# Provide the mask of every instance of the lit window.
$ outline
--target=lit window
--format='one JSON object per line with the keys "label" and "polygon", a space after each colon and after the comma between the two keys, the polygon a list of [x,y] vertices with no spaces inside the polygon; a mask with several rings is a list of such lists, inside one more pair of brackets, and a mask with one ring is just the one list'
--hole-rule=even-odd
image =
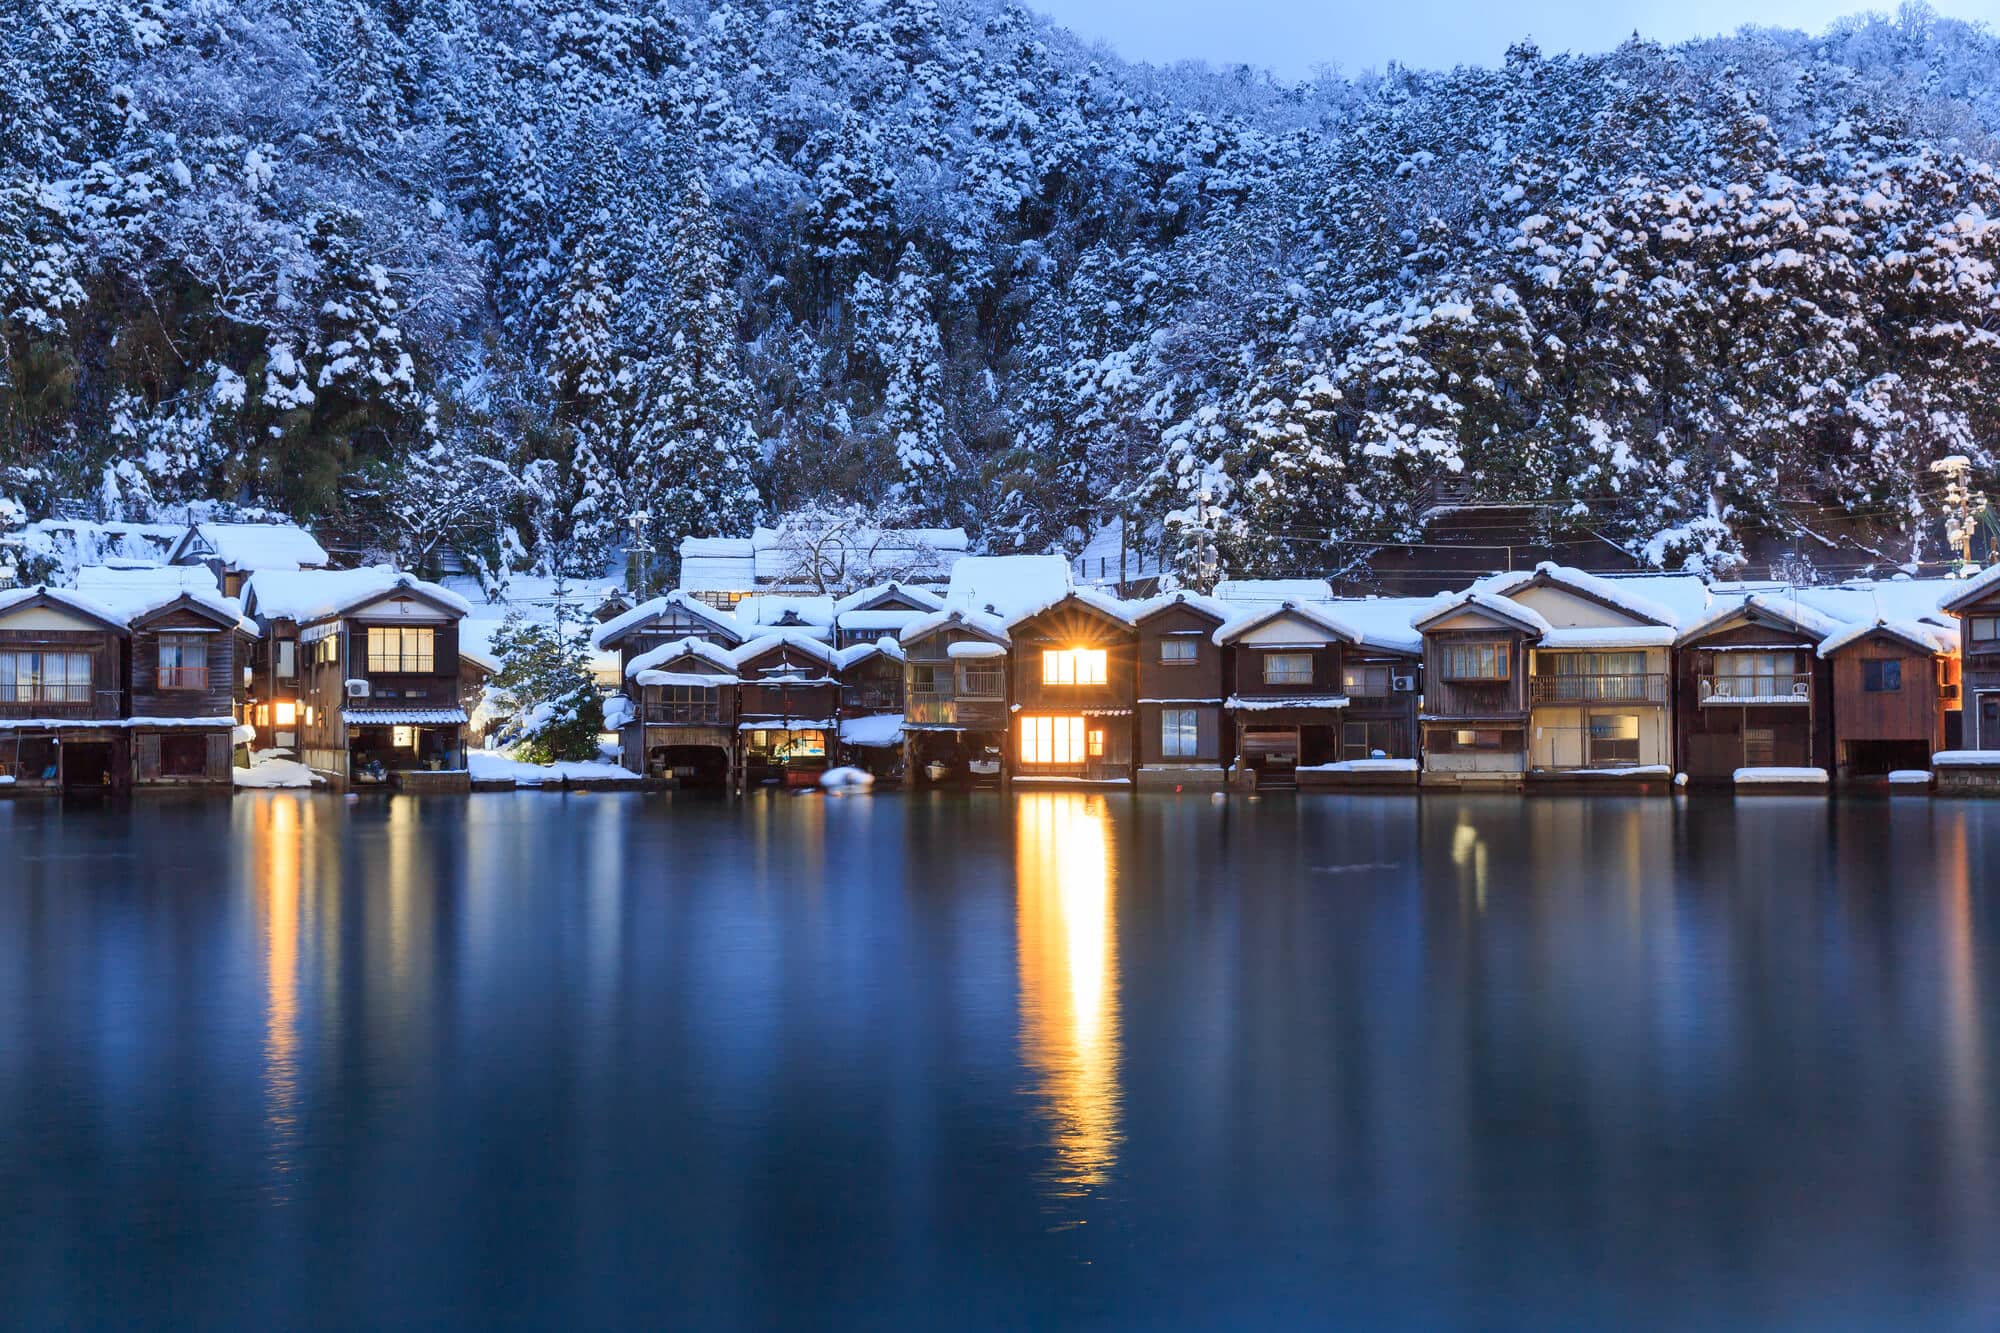
{"label": "lit window", "polygon": [[407,748],[414,749],[416,745],[416,730],[415,726],[397,725],[392,728],[392,747],[397,748]]}
{"label": "lit window", "polygon": [[1051,649],[1043,651],[1043,684],[1048,685],[1104,685],[1107,681],[1107,649],[1078,649],[1063,650]]}
{"label": "lit window", "polygon": [[1163,709],[1161,713],[1161,754],[1169,758],[1192,758],[1198,755],[1199,747],[1198,714],[1196,709]]}
{"label": "lit window", "polygon": [[1870,659],[1862,661],[1864,692],[1896,692],[1901,690],[1901,670],[1902,662],[1898,659]]}
{"label": "lit window", "polygon": [[1087,746],[1088,754],[1094,758],[1100,758],[1104,755],[1105,745],[1105,732],[1101,729],[1090,729],[1087,735]]}
{"label": "lit window", "polygon": [[372,672],[426,674],[433,671],[434,657],[434,631],[428,627],[388,626],[370,626],[367,631],[368,671]]}
{"label": "lit window", "polygon": [[1449,642],[1442,645],[1442,669],[1444,679],[1458,681],[1505,680],[1510,677],[1510,650],[1505,641],[1473,641],[1469,642]]}
{"label": "lit window", "polygon": [[276,724],[280,727],[287,727],[295,725],[297,720],[297,705],[295,701],[283,700],[275,702],[275,716]]}
{"label": "lit window", "polygon": [[1086,744],[1084,721],[1081,717],[1039,717],[1022,717],[1020,726],[1022,763],[1043,765],[1082,763]]}
{"label": "lit window", "polygon": [[1588,721],[1590,762],[1594,764],[1637,764],[1640,759],[1640,720],[1637,714],[1592,714]]}
{"label": "lit window", "polygon": [[1312,654],[1304,652],[1284,652],[1280,653],[1266,653],[1263,657],[1263,680],[1266,685],[1310,685],[1313,680],[1313,665]]}
{"label": "lit window", "polygon": [[1198,659],[1199,644],[1197,637],[1192,635],[1177,635],[1163,638],[1160,642],[1159,660],[1164,665],[1194,664]]}

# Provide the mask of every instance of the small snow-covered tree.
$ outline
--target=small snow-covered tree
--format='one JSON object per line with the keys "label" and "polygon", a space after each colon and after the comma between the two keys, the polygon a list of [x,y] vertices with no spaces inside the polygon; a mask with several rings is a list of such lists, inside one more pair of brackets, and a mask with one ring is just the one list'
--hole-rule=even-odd
{"label": "small snow-covered tree", "polygon": [[496,720],[495,736],[519,759],[535,763],[596,759],[598,738],[604,723],[603,703],[590,669],[589,622],[567,598],[565,585],[558,583],[551,621],[529,620],[518,609],[509,614],[492,642],[501,664],[488,687],[488,708]]}

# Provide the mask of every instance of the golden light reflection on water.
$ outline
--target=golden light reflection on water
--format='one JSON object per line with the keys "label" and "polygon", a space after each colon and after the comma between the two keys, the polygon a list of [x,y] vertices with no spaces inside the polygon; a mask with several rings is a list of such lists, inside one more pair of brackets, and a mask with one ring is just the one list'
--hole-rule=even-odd
{"label": "golden light reflection on water", "polygon": [[262,895],[266,974],[264,1065],[265,1118],[271,1164],[278,1182],[275,1195],[282,1201],[299,1135],[298,1110],[300,1093],[298,987],[302,863],[311,815],[311,804],[289,794],[272,793],[257,800],[254,818],[257,881]]}
{"label": "golden light reflection on water", "polygon": [[1017,948],[1020,1006],[1020,1047],[1033,1081],[1031,1088],[1050,1127],[1054,1159],[1047,1180],[1056,1198],[1076,1198],[1103,1184],[1113,1169],[1120,1141],[1120,1035],[1113,865],[1108,813],[1102,797],[1084,793],[1044,792],[1019,796],[1017,820]]}

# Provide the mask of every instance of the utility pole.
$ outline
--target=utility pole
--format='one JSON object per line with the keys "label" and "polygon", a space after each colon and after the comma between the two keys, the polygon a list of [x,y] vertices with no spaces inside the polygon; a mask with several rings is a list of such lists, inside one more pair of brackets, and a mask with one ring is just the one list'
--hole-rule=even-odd
{"label": "utility pole", "polygon": [[635,604],[649,600],[650,559],[655,550],[645,538],[645,528],[651,516],[643,511],[635,511],[627,517],[633,534],[627,548],[628,562],[628,579],[633,585]]}
{"label": "utility pole", "polygon": [[1962,455],[1951,455],[1933,462],[1929,470],[1945,479],[1944,499],[1946,540],[1956,554],[1962,572],[1973,566],[1973,539],[1980,520],[1987,513],[1988,501],[1984,493],[1972,490],[1968,485],[1971,469],[1970,460]]}
{"label": "utility pole", "polygon": [[1219,553],[1215,544],[1209,507],[1211,495],[1209,476],[1204,472],[1199,483],[1197,517],[1197,548],[1195,570],[1198,590],[1204,594],[1212,591],[1219,576]]}

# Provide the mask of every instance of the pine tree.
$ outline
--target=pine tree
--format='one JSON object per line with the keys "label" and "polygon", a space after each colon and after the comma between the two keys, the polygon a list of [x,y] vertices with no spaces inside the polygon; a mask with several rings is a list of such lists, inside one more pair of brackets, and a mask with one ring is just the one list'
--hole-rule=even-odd
{"label": "pine tree", "polygon": [[488,706],[497,717],[496,737],[522,762],[541,763],[592,760],[598,757],[598,736],[604,725],[603,703],[591,671],[590,623],[569,599],[566,585],[558,581],[551,621],[528,620],[519,610],[511,611],[492,641],[500,666],[488,687]]}
{"label": "pine tree", "polygon": [[913,246],[904,248],[877,341],[888,373],[880,415],[880,433],[893,452],[895,480],[888,493],[893,501],[910,511],[919,523],[948,524],[955,511],[956,461],[948,445],[943,399],[943,350],[932,312],[934,278],[920,251]]}

